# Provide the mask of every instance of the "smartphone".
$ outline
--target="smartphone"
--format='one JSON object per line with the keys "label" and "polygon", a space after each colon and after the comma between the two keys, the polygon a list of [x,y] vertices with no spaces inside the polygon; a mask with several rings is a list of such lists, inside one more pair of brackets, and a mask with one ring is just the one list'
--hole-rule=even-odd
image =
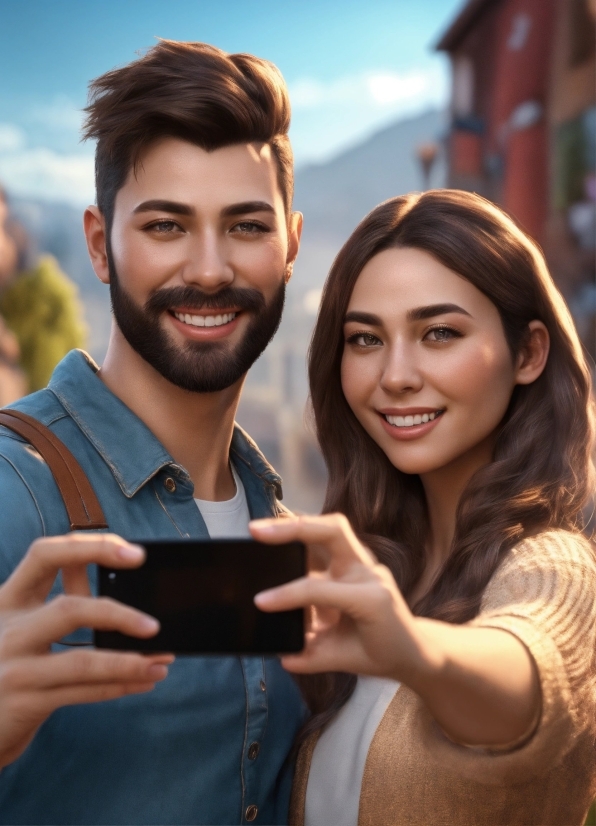
{"label": "smartphone", "polygon": [[254,655],[300,652],[304,644],[304,609],[267,613],[260,611],[252,600],[258,592],[304,576],[306,569],[306,548],[301,542],[267,545],[251,539],[216,540],[133,541],[146,549],[146,562],[137,569],[120,569],[98,566],[98,593],[134,607],[158,619],[162,627],[156,636],[142,639],[111,631],[94,631],[95,647],[121,650],[169,652],[179,654],[231,654]]}

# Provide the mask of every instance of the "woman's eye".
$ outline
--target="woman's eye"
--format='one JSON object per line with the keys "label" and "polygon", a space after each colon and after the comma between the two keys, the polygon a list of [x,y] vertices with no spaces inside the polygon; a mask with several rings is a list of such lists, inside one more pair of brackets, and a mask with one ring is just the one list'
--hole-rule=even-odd
{"label": "woman's eye", "polygon": [[424,337],[427,340],[439,342],[444,342],[452,339],[461,337],[461,333],[453,328],[445,326],[433,328],[426,333]]}
{"label": "woman's eye", "polygon": [[369,347],[377,345],[381,343],[377,337],[370,333],[355,333],[348,337],[347,342],[360,347]]}

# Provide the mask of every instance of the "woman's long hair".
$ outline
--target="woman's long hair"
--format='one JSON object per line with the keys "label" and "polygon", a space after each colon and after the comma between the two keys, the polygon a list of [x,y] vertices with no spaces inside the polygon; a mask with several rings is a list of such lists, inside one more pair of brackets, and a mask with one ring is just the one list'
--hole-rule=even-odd
{"label": "woman's long hair", "polygon": [[[458,504],[454,539],[449,557],[433,588],[412,608],[416,614],[461,624],[478,614],[483,592],[505,554],[521,539],[552,528],[582,529],[582,508],[590,492],[593,469],[591,458],[595,421],[589,371],[570,314],[551,278],[540,250],[502,211],[478,195],[456,190],[440,190],[394,198],[378,206],[361,222],[337,256],[326,283],[309,354],[310,388],[317,434],[329,473],[324,512],[345,512],[358,535],[392,571],[406,600],[423,572],[428,523],[424,493],[419,477],[398,471],[355,418],[342,392],[340,370],[344,344],[343,322],[356,280],[369,259],[385,249],[405,247],[423,250],[485,294],[498,309],[512,358],[516,357],[526,341],[529,321],[537,319],[544,323],[550,335],[550,352],[544,371],[534,383],[516,387],[498,433],[493,462],[474,473]],[[314,714],[305,733],[323,725],[349,696],[356,680],[353,675],[320,675],[300,680]]]}

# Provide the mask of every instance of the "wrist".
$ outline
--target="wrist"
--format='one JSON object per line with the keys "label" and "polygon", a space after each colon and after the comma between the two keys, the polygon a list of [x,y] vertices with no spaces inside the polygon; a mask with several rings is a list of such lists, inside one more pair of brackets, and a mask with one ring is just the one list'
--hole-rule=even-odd
{"label": "wrist", "polygon": [[436,684],[445,667],[445,656],[437,644],[436,635],[437,621],[419,617],[412,617],[410,655],[405,662],[400,663],[395,678],[416,692],[422,697]]}

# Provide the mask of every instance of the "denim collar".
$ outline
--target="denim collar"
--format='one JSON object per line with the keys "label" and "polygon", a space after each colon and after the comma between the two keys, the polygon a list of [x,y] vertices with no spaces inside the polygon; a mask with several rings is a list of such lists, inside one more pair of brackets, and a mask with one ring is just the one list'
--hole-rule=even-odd
{"label": "denim collar", "polygon": [[[99,368],[88,354],[81,350],[72,350],[56,367],[48,387],[108,465],[125,496],[130,498],[164,467],[169,467],[184,480],[191,482],[187,471],[175,461],[145,424],[119,399],[110,391],[97,374]],[[230,451],[232,459],[244,463],[253,474],[274,487],[278,499],[282,498],[281,479],[258,449],[255,443],[239,426],[235,424]]]}

